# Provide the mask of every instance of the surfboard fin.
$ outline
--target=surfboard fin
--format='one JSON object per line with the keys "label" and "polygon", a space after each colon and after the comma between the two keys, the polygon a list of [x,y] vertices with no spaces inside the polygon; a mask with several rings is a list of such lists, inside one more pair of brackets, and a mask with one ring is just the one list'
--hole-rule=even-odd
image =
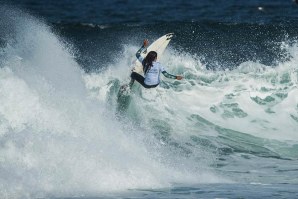
{"label": "surfboard fin", "polygon": [[165,36],[167,36],[167,40],[173,39],[172,38],[174,35],[174,33],[169,33]]}

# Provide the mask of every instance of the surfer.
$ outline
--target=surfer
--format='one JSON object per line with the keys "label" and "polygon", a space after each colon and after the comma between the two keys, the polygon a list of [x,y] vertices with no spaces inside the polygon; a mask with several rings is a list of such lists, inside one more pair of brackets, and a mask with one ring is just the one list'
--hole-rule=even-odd
{"label": "surfer", "polygon": [[132,86],[135,80],[140,83],[143,87],[148,88],[153,88],[159,85],[160,81],[160,73],[162,73],[165,77],[173,79],[181,80],[183,77],[178,75],[174,75],[167,73],[163,66],[158,62],[156,61],[157,59],[157,53],[154,51],[150,51],[144,59],[141,55],[141,54],[146,48],[150,42],[146,39],[145,39],[141,48],[137,51],[136,56],[138,60],[142,63],[144,74],[144,76],[141,75],[135,72],[132,72],[131,76],[131,80],[129,84],[130,88]]}

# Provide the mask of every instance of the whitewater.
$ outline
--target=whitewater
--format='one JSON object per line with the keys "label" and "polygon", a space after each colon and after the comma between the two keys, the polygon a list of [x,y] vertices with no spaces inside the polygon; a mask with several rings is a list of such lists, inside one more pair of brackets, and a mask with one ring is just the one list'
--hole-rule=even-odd
{"label": "whitewater", "polygon": [[298,148],[298,92],[297,85],[298,43],[294,41],[283,41],[280,47],[288,53],[290,58],[273,66],[267,66],[255,61],[246,61],[233,70],[207,70],[200,57],[170,46],[160,60],[172,74],[183,74],[184,81],[176,81],[163,78],[159,88],[147,90],[135,84],[130,94],[120,101],[117,95],[120,86],[129,81],[130,66],[135,59],[134,54],[139,46],[132,44],[124,44],[118,56],[108,63],[106,68],[95,72],[85,72],[76,60],[76,48],[62,37],[49,25],[45,22],[19,10],[3,7],[1,11],[0,30],[0,166],[0,198],[32,198],[96,196],[108,193],[117,193],[129,190],[166,188],[177,185],[208,184],[268,184],[272,183],[297,184]]}

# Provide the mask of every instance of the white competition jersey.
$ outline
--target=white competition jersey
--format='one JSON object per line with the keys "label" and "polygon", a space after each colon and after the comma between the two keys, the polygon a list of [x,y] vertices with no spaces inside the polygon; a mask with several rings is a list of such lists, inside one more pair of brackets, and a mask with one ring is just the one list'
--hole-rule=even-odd
{"label": "white competition jersey", "polygon": [[[166,70],[165,69],[159,62],[154,62],[156,61],[152,62],[153,65],[151,67],[147,72],[145,75],[145,78],[144,82],[145,84],[150,86],[152,85],[156,85],[160,83],[160,73]],[[140,56],[138,60],[142,63],[144,58]]]}

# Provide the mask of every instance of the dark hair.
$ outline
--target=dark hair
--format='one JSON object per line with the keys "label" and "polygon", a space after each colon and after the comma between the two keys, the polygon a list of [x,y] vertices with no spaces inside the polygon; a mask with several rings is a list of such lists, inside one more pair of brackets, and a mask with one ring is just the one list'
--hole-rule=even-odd
{"label": "dark hair", "polygon": [[157,58],[157,52],[153,51],[150,51],[144,59],[142,63],[143,67],[144,74],[146,74],[149,69],[150,69],[153,64],[152,62]]}

